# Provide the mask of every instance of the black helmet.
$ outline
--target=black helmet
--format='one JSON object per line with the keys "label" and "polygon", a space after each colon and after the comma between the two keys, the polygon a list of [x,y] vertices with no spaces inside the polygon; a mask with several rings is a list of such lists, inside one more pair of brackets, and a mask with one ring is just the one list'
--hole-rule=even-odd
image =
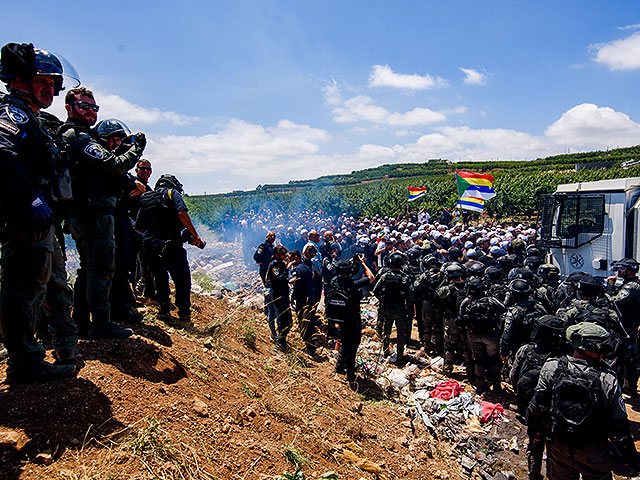
{"label": "black helmet", "polygon": [[551,343],[559,343],[562,339],[564,335],[566,327],[566,323],[559,317],[555,315],[545,315],[535,320],[532,332],[532,339],[536,341],[540,340]]}
{"label": "black helmet", "polygon": [[469,276],[476,277],[481,277],[484,275],[485,267],[482,263],[474,263],[468,267],[467,270]]}
{"label": "black helmet", "polygon": [[578,284],[578,291],[581,295],[585,295],[591,297],[596,297],[601,296],[604,292],[604,287],[602,283],[595,278],[590,275],[586,277],[581,279]]}
{"label": "black helmet", "polygon": [[511,242],[511,246],[514,252],[520,253],[524,252],[526,247],[526,243],[520,238],[516,238]]}
{"label": "black helmet", "polygon": [[181,194],[183,191],[183,186],[174,175],[168,174],[163,174],[157,181],[154,188],[163,187],[168,188],[172,188],[178,190]]}
{"label": "black helmet", "polygon": [[404,254],[399,252],[393,252],[389,257],[389,265],[393,268],[399,268],[403,266],[405,264],[406,258]]}
{"label": "black helmet", "polygon": [[450,247],[447,252],[449,260],[452,261],[456,261],[460,260],[463,255],[462,251],[459,248],[455,247]]}
{"label": "black helmet", "polygon": [[470,279],[467,283],[468,292],[474,295],[480,294],[485,292],[487,285],[483,279],[478,277]]}
{"label": "black helmet", "polygon": [[510,292],[517,295],[529,295],[532,291],[531,287],[527,281],[523,279],[515,279],[510,282],[509,287]]}
{"label": "black helmet", "polygon": [[542,257],[542,253],[538,247],[534,245],[529,245],[526,249],[526,256],[529,257],[533,257],[537,256],[538,257]]}
{"label": "black helmet", "polygon": [[417,260],[419,259],[421,255],[420,250],[416,247],[412,247],[407,250],[406,253],[408,260],[413,261]]}
{"label": "black helmet", "polygon": [[511,270],[508,274],[508,280],[523,279],[527,281],[527,282],[531,282],[534,278],[534,273],[530,269],[522,267],[516,267]]}
{"label": "black helmet", "polygon": [[490,266],[485,269],[484,274],[487,279],[492,283],[499,282],[502,280],[503,276],[503,270],[498,267],[494,266]]}
{"label": "black helmet", "polygon": [[560,270],[556,265],[550,264],[543,264],[538,267],[537,274],[542,278],[546,280],[557,280],[559,276]]}
{"label": "black helmet", "polygon": [[523,261],[524,266],[531,270],[533,272],[537,272],[538,269],[544,262],[543,258],[539,256],[529,256]]}
{"label": "black helmet", "polygon": [[615,270],[622,268],[629,270],[635,273],[637,273],[639,269],[639,265],[637,261],[631,258],[626,257],[612,263],[612,269]]}
{"label": "black helmet", "polygon": [[350,276],[355,274],[358,270],[358,266],[354,261],[348,260],[342,259],[344,260],[339,260],[336,264],[336,273],[339,275],[343,275]]}
{"label": "black helmet", "polygon": [[455,263],[448,265],[445,269],[445,274],[447,278],[447,279],[460,278],[464,278],[465,276],[465,272],[464,268],[460,265],[456,263]]}
{"label": "black helmet", "polygon": [[440,260],[438,260],[435,256],[431,255],[429,255],[425,257],[421,260],[422,267],[426,269],[431,267],[440,268],[441,264]]}
{"label": "black helmet", "polygon": [[35,49],[32,44],[26,44],[9,43],[2,47],[0,55],[0,80],[5,83],[17,78],[31,78],[37,75],[55,76],[57,82],[54,94],[58,95],[63,88],[63,76],[67,85],[73,88],[81,85],[77,72],[69,62],[60,55],[56,55],[44,49]]}
{"label": "black helmet", "polygon": [[510,255],[506,255],[499,257],[496,261],[497,265],[501,268],[504,274],[508,274],[511,270],[513,267],[513,260]]}
{"label": "black helmet", "polygon": [[589,274],[585,272],[579,271],[578,272],[574,272],[568,275],[567,279],[564,281],[568,284],[573,286],[577,286],[580,281],[581,280],[589,276]]}
{"label": "black helmet", "polygon": [[124,122],[114,118],[108,118],[110,119],[101,120],[95,127],[95,132],[103,139],[107,139],[113,136],[116,136],[124,138],[131,135],[131,131]]}

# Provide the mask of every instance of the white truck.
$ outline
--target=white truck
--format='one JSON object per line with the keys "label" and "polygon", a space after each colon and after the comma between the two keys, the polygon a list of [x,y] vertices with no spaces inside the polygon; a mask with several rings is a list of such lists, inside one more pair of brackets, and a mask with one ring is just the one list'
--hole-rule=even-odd
{"label": "white truck", "polygon": [[610,267],[612,262],[625,257],[640,259],[640,243],[638,234],[640,227],[640,177],[632,177],[607,180],[559,185],[555,193],[541,196],[539,204],[538,221],[541,228],[539,242],[542,246],[549,247],[550,261],[559,267],[563,277],[579,270],[601,278],[611,274]]}

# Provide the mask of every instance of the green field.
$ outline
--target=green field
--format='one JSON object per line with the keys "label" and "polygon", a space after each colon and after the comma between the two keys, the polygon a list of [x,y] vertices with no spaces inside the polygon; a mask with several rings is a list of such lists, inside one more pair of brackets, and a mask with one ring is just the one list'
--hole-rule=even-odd
{"label": "green field", "polygon": [[[196,219],[213,228],[217,227],[226,215],[237,216],[251,210],[267,209],[290,212],[306,209],[331,214],[345,213],[355,216],[380,214],[397,216],[407,210],[407,186],[427,188],[427,196],[410,204],[414,208],[426,207],[431,213],[444,206],[454,206],[458,199],[454,171],[472,171],[478,173],[489,173],[495,177],[494,188],[497,196],[486,202],[485,212],[496,219],[516,218],[530,218],[535,215],[539,194],[554,192],[558,184],[626,177],[640,176],[640,164],[624,169],[621,163],[640,159],[640,146],[619,149],[553,156],[530,161],[454,162],[438,159],[419,164],[415,163],[386,165],[342,175],[323,176],[313,180],[293,181],[286,184],[261,185],[254,190],[224,194],[186,197],[191,213]],[[605,168],[590,168],[600,162],[609,162]],[[588,167],[577,171],[576,165]]]}

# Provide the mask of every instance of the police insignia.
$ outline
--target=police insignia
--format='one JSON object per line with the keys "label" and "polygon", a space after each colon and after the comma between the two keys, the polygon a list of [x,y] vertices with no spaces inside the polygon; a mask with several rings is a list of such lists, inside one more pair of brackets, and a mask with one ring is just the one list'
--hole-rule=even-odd
{"label": "police insignia", "polygon": [[94,158],[99,159],[103,159],[103,153],[102,148],[98,145],[94,143],[90,143],[85,147],[84,152],[88,155]]}
{"label": "police insignia", "polygon": [[259,247],[257,250],[258,255],[259,254],[262,253],[262,247]]}
{"label": "police insignia", "polygon": [[13,135],[16,135],[20,130],[19,128],[14,125],[7,122],[1,121],[0,122],[0,129],[4,130]]}
{"label": "police insignia", "polygon": [[274,267],[273,270],[274,275],[278,276],[280,272],[279,267]]}
{"label": "police insignia", "polygon": [[28,122],[28,116],[25,112],[18,108],[13,106],[6,106],[6,110],[9,117],[15,124],[23,124]]}

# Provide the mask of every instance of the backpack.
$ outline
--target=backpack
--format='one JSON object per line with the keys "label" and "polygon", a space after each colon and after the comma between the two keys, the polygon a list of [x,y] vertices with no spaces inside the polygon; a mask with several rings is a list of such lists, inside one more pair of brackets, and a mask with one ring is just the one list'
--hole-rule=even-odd
{"label": "backpack", "polygon": [[536,353],[534,344],[529,344],[522,348],[526,348],[526,354],[515,385],[516,403],[521,413],[525,413],[532,398],[539,379],[540,372],[550,353]]}
{"label": "backpack", "polygon": [[407,296],[404,276],[398,272],[391,271],[385,274],[383,278],[381,278],[381,291],[380,300],[389,306],[404,306],[408,297]]}
{"label": "backpack", "polygon": [[325,316],[328,320],[332,320],[337,322],[342,323],[352,315],[353,311],[351,298],[348,291],[338,282],[338,278],[334,277],[331,281],[325,297]]}
{"label": "backpack", "polygon": [[140,204],[138,216],[136,222],[136,229],[142,230],[145,234],[168,240],[180,240],[182,225],[179,220],[176,212],[171,203],[172,189],[161,188],[143,193],[140,199]]}
{"label": "backpack", "polygon": [[466,312],[468,320],[468,327],[471,332],[482,333],[495,333],[499,331],[499,317],[495,313],[495,309],[488,297],[483,297],[481,298],[471,300]]}
{"label": "backpack", "polygon": [[551,402],[552,432],[562,441],[576,445],[588,443],[597,443],[606,438],[605,425],[607,417],[601,411],[599,399],[603,397],[602,387],[600,380],[600,369],[593,366],[586,371],[568,371],[568,358],[564,356],[558,359],[558,367],[554,375]]}

